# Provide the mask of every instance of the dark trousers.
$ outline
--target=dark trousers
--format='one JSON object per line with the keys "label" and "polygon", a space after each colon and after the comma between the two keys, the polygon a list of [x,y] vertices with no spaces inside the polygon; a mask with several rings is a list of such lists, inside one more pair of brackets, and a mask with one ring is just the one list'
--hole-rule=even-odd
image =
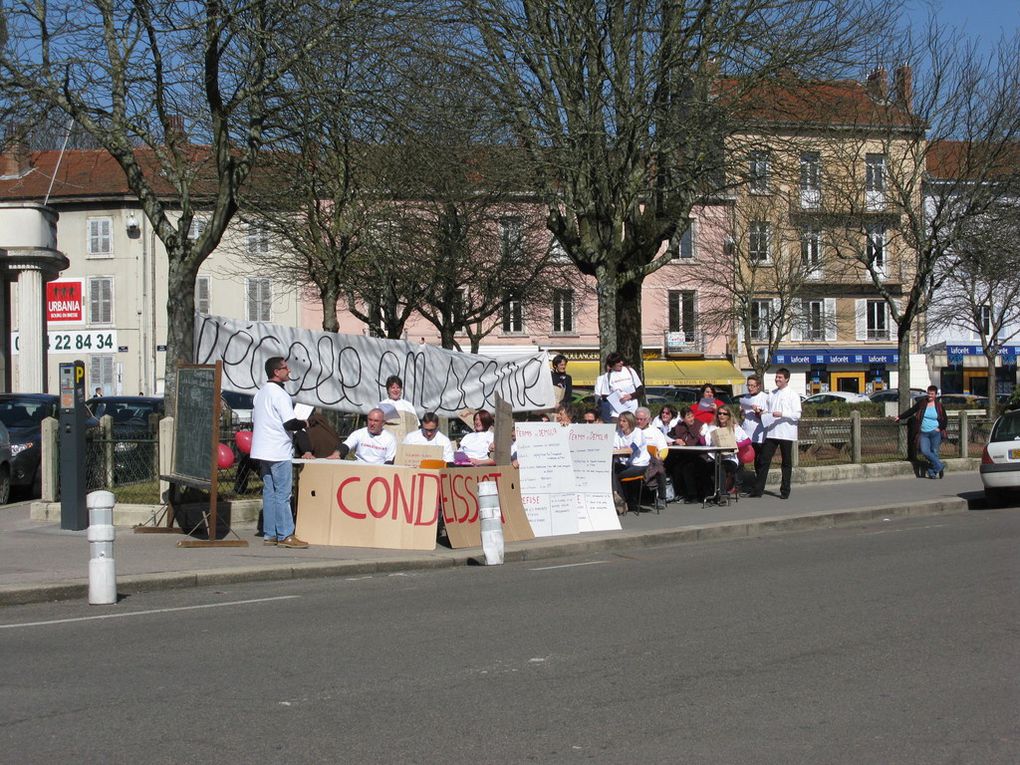
{"label": "dark trousers", "polygon": [[624,498],[630,512],[639,512],[639,504],[640,486],[635,486],[632,491],[626,491],[621,481],[624,478],[631,478],[637,476],[644,476],[646,468],[616,463],[614,466],[614,471],[612,485],[614,491]]}
{"label": "dark trousers", "polygon": [[667,463],[677,496],[692,501],[698,500],[711,493],[712,475],[712,463],[708,463],[698,454],[683,454],[671,451],[671,458],[675,455],[676,459],[672,459]]}
{"label": "dark trousers", "polygon": [[[761,468],[758,472],[755,488],[755,493],[761,494],[764,490],[767,477],[776,449],[780,449],[782,458],[780,494],[784,497],[790,495],[792,470],[792,452],[794,441],[782,439],[767,438],[762,446],[760,455],[761,459]],[[758,467],[756,463],[756,472]]]}

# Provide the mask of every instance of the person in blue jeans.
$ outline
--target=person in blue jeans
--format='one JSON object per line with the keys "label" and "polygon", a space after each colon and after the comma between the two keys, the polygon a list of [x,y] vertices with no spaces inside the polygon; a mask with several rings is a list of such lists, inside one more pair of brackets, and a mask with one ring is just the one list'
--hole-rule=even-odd
{"label": "person in blue jeans", "polygon": [[942,478],[945,466],[938,455],[942,440],[946,433],[948,419],[944,408],[938,397],[938,388],[931,384],[927,389],[927,398],[919,400],[911,407],[896,418],[896,422],[910,422],[917,441],[918,450],[927,458],[929,464],[926,475],[929,479]]}

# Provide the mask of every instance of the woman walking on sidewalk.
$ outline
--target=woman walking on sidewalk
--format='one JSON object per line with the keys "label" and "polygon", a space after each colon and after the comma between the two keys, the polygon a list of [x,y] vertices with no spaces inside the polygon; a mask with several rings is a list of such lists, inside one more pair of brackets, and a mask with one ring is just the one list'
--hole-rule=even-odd
{"label": "woman walking on sidewalk", "polygon": [[946,434],[948,419],[941,401],[937,399],[938,389],[934,384],[927,387],[927,398],[920,400],[896,418],[897,423],[912,422],[919,451],[929,460],[929,466],[926,474],[929,479],[942,478],[944,473],[944,464],[938,456],[942,440]]}

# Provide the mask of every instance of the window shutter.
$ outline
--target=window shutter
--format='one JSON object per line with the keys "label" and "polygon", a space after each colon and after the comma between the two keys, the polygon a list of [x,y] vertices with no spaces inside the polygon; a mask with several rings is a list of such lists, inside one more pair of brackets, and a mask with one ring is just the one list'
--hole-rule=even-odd
{"label": "window shutter", "polygon": [[794,301],[791,306],[791,325],[789,335],[791,341],[799,342],[803,340],[803,323],[805,319],[805,313],[803,301]]}
{"label": "window shutter", "polygon": [[765,339],[771,339],[780,340],[789,333],[783,331],[784,325],[788,324],[787,317],[781,315],[781,299],[772,297],[769,309],[768,334]]}
{"label": "window shutter", "polygon": [[94,277],[89,280],[89,317],[90,323],[101,324],[108,324],[113,322],[112,309],[112,277]]}
{"label": "window shutter", "polygon": [[824,336],[826,341],[835,341],[837,337],[836,310],[836,298],[824,298]]}
{"label": "window shutter", "polygon": [[196,296],[195,301],[196,305],[196,309],[199,313],[208,314],[210,309],[210,277],[199,276],[196,281]]}
{"label": "window shutter", "polygon": [[859,299],[855,301],[855,320],[856,340],[863,341],[867,339],[867,300]]}

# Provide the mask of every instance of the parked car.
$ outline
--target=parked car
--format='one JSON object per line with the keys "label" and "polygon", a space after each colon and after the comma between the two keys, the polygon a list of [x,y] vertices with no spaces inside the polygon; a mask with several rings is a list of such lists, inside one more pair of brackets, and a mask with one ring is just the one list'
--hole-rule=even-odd
{"label": "parked car", "polygon": [[117,396],[94,397],[85,403],[96,420],[110,415],[112,422],[115,482],[119,483],[146,480],[152,477],[155,471],[156,442],[153,437],[150,419],[151,415],[164,415],[164,401],[163,397],[137,396]]}
{"label": "parked car", "polygon": [[250,428],[252,424],[253,401],[254,396],[250,394],[231,391],[221,391],[221,405],[229,410],[231,425],[240,428]]}
{"label": "parked car", "polygon": [[811,395],[802,400],[803,405],[827,404],[840,403],[855,404],[868,403],[872,400],[865,394],[841,391],[831,391]]}
{"label": "parked car", "polygon": [[978,409],[987,408],[989,400],[988,397],[968,394],[951,393],[953,394],[943,394],[940,399],[946,409]]}
{"label": "parked car", "polygon": [[1010,495],[1020,493],[1020,410],[1013,410],[1000,415],[993,424],[988,441],[983,450],[979,470],[987,500],[990,504],[997,505],[1004,503]]}
{"label": "parked car", "polygon": [[0,505],[6,505],[10,500],[10,495],[12,471],[12,461],[10,436],[5,426],[0,423]]}
{"label": "parked car", "polygon": [[[899,403],[899,391],[896,389],[887,389],[871,394],[870,399],[873,403]],[[920,397],[926,396],[926,391],[921,389],[910,388],[910,398],[911,402]]]}
{"label": "parked car", "polygon": [[41,457],[41,423],[47,417],[57,417],[58,397],[52,394],[4,393],[0,395],[0,421],[7,430],[11,456],[9,487],[18,490],[26,490],[38,497],[41,487],[41,474],[39,468]]}

